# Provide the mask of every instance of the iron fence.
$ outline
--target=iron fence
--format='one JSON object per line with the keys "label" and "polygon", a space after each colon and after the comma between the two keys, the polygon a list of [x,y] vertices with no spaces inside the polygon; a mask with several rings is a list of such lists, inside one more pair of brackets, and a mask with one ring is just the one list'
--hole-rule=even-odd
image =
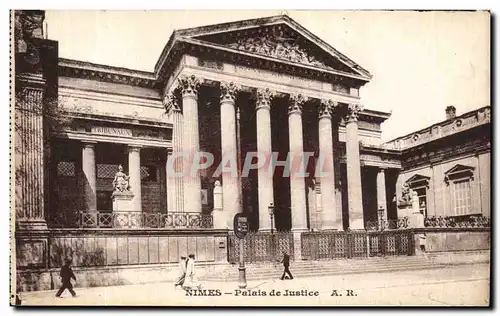
{"label": "iron fence", "polygon": [[402,217],[394,220],[390,220],[370,221],[366,222],[366,230],[371,231],[381,231],[385,230],[404,229],[409,228],[409,222],[408,217]]}
{"label": "iron fence", "polygon": [[[244,254],[245,262],[251,263],[256,262],[275,262],[281,259],[283,251],[287,253],[292,260],[294,257],[294,245],[293,234],[290,232],[274,232],[273,234],[266,232],[249,232],[243,240]],[[228,261],[231,263],[237,263],[239,260],[239,239],[233,234],[228,235]]]}
{"label": "iron fence", "polygon": [[211,214],[207,214],[191,212],[176,212],[162,213],[123,211],[83,211],[74,216],[68,217],[56,217],[52,218],[51,224],[56,227],[73,228],[114,228],[129,229],[140,228],[163,229],[185,229],[208,228],[213,228],[213,219]]}
{"label": "iron fence", "polygon": [[374,232],[368,232],[368,237],[369,247],[367,250],[367,256],[386,256],[409,255],[413,255],[415,250],[414,232],[407,230],[402,231],[396,231]]}
{"label": "iron fence", "polygon": [[388,230],[377,232],[360,231],[340,232],[310,232],[302,233],[301,238],[302,257],[309,260],[333,259],[354,258],[359,258],[375,256],[398,255],[414,255],[414,233],[410,230]]}
{"label": "iron fence", "polygon": [[461,228],[484,227],[490,227],[490,218],[480,215],[471,216],[454,216],[440,217],[426,217],[424,220],[424,227],[454,227]]}

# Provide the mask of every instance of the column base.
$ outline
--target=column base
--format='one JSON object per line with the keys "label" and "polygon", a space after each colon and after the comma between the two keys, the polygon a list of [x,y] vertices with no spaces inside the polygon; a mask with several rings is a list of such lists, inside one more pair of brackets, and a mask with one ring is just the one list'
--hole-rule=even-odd
{"label": "column base", "polygon": [[[260,228],[259,227],[258,232],[264,232],[268,233],[266,232],[270,233],[271,232],[271,228]],[[274,227],[272,231],[276,233],[277,231]]]}
{"label": "column base", "polygon": [[47,222],[44,220],[21,220],[16,223],[18,229],[23,230],[46,230],[48,229]]}
{"label": "column base", "polygon": [[342,231],[342,229],[331,227],[325,227],[323,228],[322,228],[318,231]]}
{"label": "column base", "polygon": [[294,259],[295,261],[299,261],[303,260],[302,255],[302,254],[301,233],[309,231],[307,228],[292,228],[291,230],[293,235],[294,245]]}
{"label": "column base", "polygon": [[360,219],[355,219],[351,221],[350,220],[349,226],[350,230],[365,230],[364,224],[364,220],[362,218]]}

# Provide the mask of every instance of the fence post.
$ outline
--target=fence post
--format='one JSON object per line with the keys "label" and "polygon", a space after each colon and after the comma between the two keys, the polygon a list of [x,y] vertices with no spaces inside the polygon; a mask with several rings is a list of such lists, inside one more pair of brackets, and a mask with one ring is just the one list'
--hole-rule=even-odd
{"label": "fence post", "polygon": [[367,258],[370,258],[370,236],[368,232],[366,232],[366,244],[367,254]]}
{"label": "fence post", "polygon": [[387,238],[388,232],[390,232],[390,230],[382,232],[381,232],[379,240],[380,245],[379,247],[381,251],[381,255],[385,257],[386,256]]}
{"label": "fence post", "polygon": [[415,234],[413,230],[409,230],[408,232],[409,236],[408,235],[409,240],[409,244],[408,255],[410,255],[410,256],[415,254]]}
{"label": "fence post", "polygon": [[348,253],[348,258],[351,259],[352,257],[352,253],[354,246],[354,240],[353,236],[351,232],[348,232],[346,236],[347,237]]}

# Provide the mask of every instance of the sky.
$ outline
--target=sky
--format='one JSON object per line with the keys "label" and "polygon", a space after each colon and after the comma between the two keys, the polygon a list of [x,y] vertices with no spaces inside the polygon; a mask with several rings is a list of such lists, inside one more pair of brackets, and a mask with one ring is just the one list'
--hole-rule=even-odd
{"label": "sky", "polygon": [[445,119],[445,106],[455,105],[458,115],[490,104],[490,18],[487,12],[336,11],[111,11],[48,11],[46,15],[48,39],[58,40],[60,57],[140,70],[152,71],[173,30],[281,14],[286,13],[297,22],[373,74],[373,79],[360,90],[363,107],[370,109],[391,112],[391,116],[382,126],[382,140],[388,140],[407,134]]}

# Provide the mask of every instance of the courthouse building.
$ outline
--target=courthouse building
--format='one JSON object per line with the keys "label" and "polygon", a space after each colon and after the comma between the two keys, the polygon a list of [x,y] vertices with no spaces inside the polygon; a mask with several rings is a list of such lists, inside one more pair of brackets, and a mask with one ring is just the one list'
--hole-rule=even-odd
{"label": "courthouse building", "polygon": [[[71,257],[76,267],[93,267],[110,270],[129,265],[174,263],[182,252],[195,252],[201,262],[226,262],[233,216],[241,211],[249,217],[250,230],[265,234],[272,229],[293,233],[288,242],[297,260],[301,258],[301,234],[310,231],[363,231],[373,222],[398,221],[397,197],[404,182],[418,193],[424,217],[442,216],[489,215],[490,157],[490,111],[487,107],[455,117],[384,144],[381,140],[381,125],[391,114],[375,110],[360,98],[360,89],[373,78],[368,71],[285,15],[173,31],[151,73],[62,58],[58,57],[57,42],[44,39],[42,33],[43,11],[24,11],[16,13],[15,34],[16,62],[15,151],[15,206],[17,261],[21,279],[42,289],[64,257]],[[335,171],[331,177],[283,177],[283,167],[271,176],[264,169],[252,170],[247,178],[236,178],[224,172],[221,177],[212,177],[222,157],[234,157],[242,164],[248,152],[278,152],[280,162],[290,153],[314,152],[314,158],[325,155],[327,169]],[[172,177],[166,165],[179,152],[192,154],[200,151],[212,153],[216,163],[196,176]],[[113,207],[114,191],[113,181],[121,165],[129,178],[131,196],[128,210]],[[183,171],[181,160],[174,160],[174,171]],[[310,172],[315,170],[315,158],[306,166]]]}

